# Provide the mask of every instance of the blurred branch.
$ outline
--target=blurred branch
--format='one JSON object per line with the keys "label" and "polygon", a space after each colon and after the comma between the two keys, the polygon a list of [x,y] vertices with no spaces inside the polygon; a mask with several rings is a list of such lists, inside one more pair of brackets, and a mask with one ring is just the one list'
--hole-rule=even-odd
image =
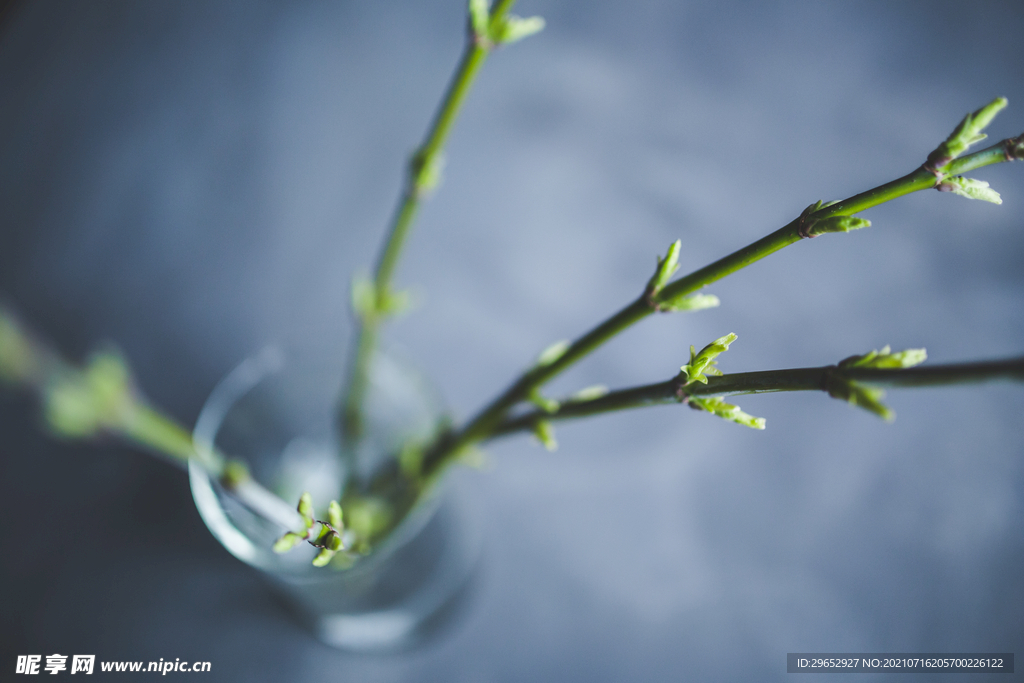
{"label": "blurred branch", "polygon": [[0,383],[29,390],[39,399],[49,432],[60,439],[89,440],[111,435],[160,455],[183,467],[190,461],[198,463],[216,480],[256,513],[287,528],[294,528],[300,520],[290,506],[251,478],[244,463],[227,458],[212,446],[197,449],[190,432],[171,417],[148,404],[137,388],[125,358],[113,348],[107,348],[93,353],[83,367],[79,368],[64,359],[37,335],[27,329],[10,309],[0,304]]}

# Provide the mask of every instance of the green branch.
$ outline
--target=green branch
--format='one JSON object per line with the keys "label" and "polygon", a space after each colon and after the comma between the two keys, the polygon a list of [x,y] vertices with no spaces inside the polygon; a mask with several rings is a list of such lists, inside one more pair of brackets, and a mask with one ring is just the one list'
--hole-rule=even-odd
{"label": "green branch", "polygon": [[[798,241],[829,232],[843,232],[868,226],[869,222],[851,215],[910,193],[926,189],[952,190],[970,197],[993,200],[981,190],[974,194],[962,186],[970,184],[960,174],[988,165],[1021,158],[1024,154],[1024,134],[966,156],[958,156],[970,145],[983,138],[979,131],[1006,105],[1006,99],[999,98],[966,118],[920,168],[902,177],[838,202],[813,204],[794,220],[767,236],[713,263],[670,283],[665,283],[665,264],[673,258],[672,249],[665,259],[659,259],[658,268],[644,293],[637,299],[564,348],[559,355],[545,363],[537,363],[479,413],[461,430],[440,441],[424,459],[424,471],[429,473],[440,469],[458,457],[459,452],[491,436],[512,407],[536,394],[539,388],[621,332],[656,311],[671,310],[674,304],[696,294],[700,289],[748,266]],[[656,292],[651,290],[651,283],[658,285]]]}
{"label": "green branch", "polygon": [[838,384],[851,382],[878,387],[915,387],[942,386],[1004,379],[1024,381],[1024,357],[994,361],[906,368],[842,367],[842,365],[727,374],[708,378],[707,384],[693,384],[683,387],[679,377],[663,382],[614,391],[593,399],[564,399],[555,413],[536,410],[505,419],[491,433],[490,438],[521,432],[535,431],[537,423],[587,417],[612,412],[655,405],[690,402],[692,398],[794,391],[814,391],[835,392]]}
{"label": "green branch", "polygon": [[475,79],[490,53],[498,46],[515,42],[542,29],[544,24],[540,17],[522,18],[509,14],[516,0],[500,0],[489,10],[486,0],[470,0],[467,43],[459,64],[423,141],[409,161],[405,183],[392,219],[385,242],[377,260],[372,280],[356,281],[353,286],[353,306],[359,327],[355,351],[350,367],[348,383],[342,406],[343,433],[346,439],[357,441],[363,433],[363,403],[367,391],[369,367],[376,348],[379,329],[383,320],[402,309],[405,296],[392,291],[393,275],[408,235],[423,201],[440,183],[443,164],[443,150]]}
{"label": "green branch", "polygon": [[189,431],[172,418],[150,405],[138,389],[125,359],[113,349],[98,350],[80,369],[67,361],[23,325],[11,311],[0,305],[0,385],[7,384],[29,390],[39,398],[49,433],[59,438],[71,440],[89,440],[106,436],[113,436],[160,455],[183,467],[195,461],[212,477],[256,513],[286,528],[293,528],[299,519],[290,506],[251,478],[245,465],[239,461],[228,459],[211,444],[195,444]]}

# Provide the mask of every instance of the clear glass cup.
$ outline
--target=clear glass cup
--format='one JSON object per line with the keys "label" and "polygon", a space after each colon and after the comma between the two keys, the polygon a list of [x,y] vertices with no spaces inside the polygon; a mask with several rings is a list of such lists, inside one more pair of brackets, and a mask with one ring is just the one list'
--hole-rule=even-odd
{"label": "clear glass cup", "polygon": [[[285,555],[272,552],[273,543],[286,529],[255,514],[233,497],[197,463],[188,468],[194,500],[206,526],[231,554],[259,570],[321,641],[338,648],[361,651],[402,649],[418,642],[445,622],[468,584],[478,556],[480,533],[456,488],[444,485],[423,501],[371,553],[346,569],[310,565],[317,551],[304,542]],[[305,491],[311,492],[318,518],[325,519],[327,501],[338,498],[353,469],[369,471],[408,438],[429,434],[440,412],[440,400],[420,375],[392,354],[378,354],[372,366],[366,401],[366,435],[357,453],[342,454],[336,427],[336,408],[344,370],[341,355],[270,347],[240,364],[216,386],[202,410],[193,433],[197,448],[213,448],[248,465],[255,480],[291,504]]]}

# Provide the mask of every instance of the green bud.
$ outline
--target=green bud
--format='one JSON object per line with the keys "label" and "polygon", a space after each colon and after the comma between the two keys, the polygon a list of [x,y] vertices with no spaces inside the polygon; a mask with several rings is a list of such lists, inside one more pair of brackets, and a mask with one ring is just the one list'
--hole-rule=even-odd
{"label": "green bud", "polygon": [[545,367],[554,363],[560,359],[570,347],[571,343],[567,340],[562,340],[552,344],[543,350],[539,355],[535,364],[538,367]]}
{"label": "green bud", "polygon": [[987,127],[998,113],[1007,106],[1008,102],[1005,98],[998,98],[976,111],[967,115],[946,140],[937,147],[928,157],[928,164],[939,171],[951,161],[961,155],[971,146],[988,137],[981,132]]}
{"label": "green bud", "polygon": [[865,385],[851,380],[838,383],[841,388],[834,392],[831,387],[829,392],[833,397],[845,400],[852,405],[862,408],[877,415],[887,421],[895,420],[895,413],[881,402],[885,394],[883,390]]}
{"label": "green bud", "polygon": [[887,345],[880,350],[873,350],[863,355],[857,355],[851,356],[839,362],[837,366],[841,368],[856,367],[871,367],[871,363],[881,354],[889,353],[890,347]]}
{"label": "green bud", "polygon": [[352,287],[352,307],[357,316],[364,320],[369,318],[381,316],[396,315],[405,311],[410,307],[411,299],[409,292],[405,290],[378,292],[374,282],[364,275],[358,275],[353,278]]}
{"label": "green bud", "polygon": [[322,545],[326,548],[335,551],[339,550],[343,548],[343,541],[340,535],[333,531],[328,530],[327,533],[323,534],[318,541],[318,545]]}
{"label": "green bud", "polygon": [[413,189],[416,195],[422,197],[430,194],[441,183],[445,162],[443,154],[436,152],[427,158],[418,152],[413,158],[411,165],[411,173]]}
{"label": "green bud", "polygon": [[848,216],[836,215],[814,221],[806,231],[808,236],[812,237],[827,233],[845,232],[870,227],[871,223],[865,219],[853,216]]}
{"label": "green bud", "polygon": [[71,438],[84,438],[96,435],[106,429],[122,428],[134,413],[135,401],[130,373],[122,356],[113,350],[94,353],[85,369],[80,372],[70,368],[56,374],[43,389],[46,417],[50,428],[58,435]]}
{"label": "green bud", "polygon": [[797,234],[803,238],[812,238],[821,234],[836,232],[845,232],[870,226],[870,222],[861,218],[845,215],[839,215],[827,216],[815,219],[812,215],[820,210],[836,204],[836,201],[823,202],[820,200],[805,208],[796,222]]}
{"label": "green bud", "polygon": [[381,498],[371,497],[360,497],[346,503],[346,514],[347,526],[361,539],[369,539],[387,528],[392,516],[391,506]]}
{"label": "green bud", "polygon": [[547,451],[555,451],[557,448],[557,442],[554,435],[554,429],[550,422],[546,420],[538,420],[534,426],[534,434]]}
{"label": "green bud", "polygon": [[328,511],[328,521],[335,531],[339,533],[343,530],[343,515],[341,506],[335,499],[329,502]]}
{"label": "green bud", "polygon": [[975,136],[988,127],[1001,110],[1008,106],[1008,100],[1002,96],[994,100],[973,113],[972,117],[970,133]]}
{"label": "green bud", "polygon": [[315,521],[313,507],[310,493],[304,492],[300,497],[297,507],[297,511],[302,517],[307,529],[311,529]]}
{"label": "green bud", "polygon": [[131,378],[126,361],[120,354],[114,351],[106,350],[93,355],[85,371],[87,380],[97,403],[104,409],[109,410],[121,404],[130,398],[131,389]]}
{"label": "green bud", "polygon": [[382,315],[387,315],[394,316],[403,313],[411,307],[412,301],[412,296],[408,290],[388,291],[378,304],[378,312]]}
{"label": "green bud", "polygon": [[251,477],[249,470],[245,463],[234,459],[226,461],[220,480],[222,485],[229,490],[235,488],[242,483],[250,479]]}
{"label": "green bud", "polygon": [[513,15],[507,15],[496,22],[491,28],[490,35],[494,44],[505,45],[513,43],[540,32],[545,26],[544,18],[537,16],[523,18]]}
{"label": "green bud", "polygon": [[474,34],[478,40],[487,38],[488,34],[488,28],[490,21],[488,2],[487,0],[469,0],[468,9],[470,20],[470,24]]}
{"label": "green bud", "polygon": [[571,400],[580,402],[594,400],[600,398],[609,393],[608,387],[601,385],[595,385],[593,386],[587,387],[578,391],[571,396]]}
{"label": "green bud", "polygon": [[822,200],[818,200],[804,209],[801,214],[801,217],[805,217],[816,212],[821,209],[837,204],[839,200],[831,200],[826,202]]}
{"label": "green bud", "polygon": [[272,551],[279,554],[287,552],[290,550],[304,538],[295,532],[287,532],[274,543]]}
{"label": "green bud", "polygon": [[755,429],[764,430],[767,422],[764,418],[755,417],[744,412],[737,406],[727,403],[719,397],[691,397],[689,399],[690,404],[695,405],[717,416],[732,422]]}
{"label": "green bud", "polygon": [[311,534],[310,541],[314,546],[323,546],[327,544],[327,540],[332,532],[330,528],[326,525],[321,523],[316,534]]}
{"label": "green bud", "polygon": [[473,446],[464,448],[458,455],[457,458],[462,465],[476,469],[481,470],[487,467],[489,463],[487,454],[483,449]]}
{"label": "green bud", "polygon": [[940,191],[948,191],[963,197],[990,202],[996,204],[1002,203],[999,193],[991,189],[988,182],[962,176],[950,176],[944,178],[935,188]]}
{"label": "green bud", "polygon": [[690,363],[681,367],[681,373],[687,378],[684,386],[696,382],[707,384],[706,374],[716,375],[721,373],[714,367],[716,363],[715,358],[727,350],[731,344],[737,339],[737,335],[730,333],[705,346],[699,353],[695,353],[693,345],[690,349]]}
{"label": "green bud", "polygon": [[841,368],[865,368],[888,369],[899,369],[912,367],[918,365],[926,360],[927,354],[925,348],[915,349],[908,349],[892,354],[890,346],[886,345],[880,350],[874,350],[865,355],[855,356],[845,359],[837,365]]}
{"label": "green bud", "polygon": [[311,564],[317,567],[323,567],[327,565],[335,555],[337,551],[329,548],[322,548]]}
{"label": "green bud", "polygon": [[543,411],[550,414],[558,412],[561,404],[557,400],[545,397],[540,392],[536,387],[530,394],[528,400]]}
{"label": "green bud", "polygon": [[890,352],[890,347],[886,346],[879,350],[870,352],[862,356],[853,356],[838,363],[839,372],[826,374],[826,389],[829,395],[869,411],[888,421],[894,420],[895,413],[881,402],[885,392],[880,389],[870,387],[842,376],[841,370],[853,368],[872,368],[885,369],[910,367],[923,361],[926,356],[924,349],[911,349],[894,354]]}
{"label": "green bud", "polygon": [[891,354],[890,357],[897,363],[899,368],[906,368],[913,367],[922,363],[927,359],[927,353],[925,348],[918,348],[916,349],[907,349],[903,351]]}
{"label": "green bud", "polygon": [[659,311],[668,312],[696,311],[719,306],[720,302],[719,298],[715,295],[695,293],[682,295],[657,302]]}
{"label": "green bud", "polygon": [[669,281],[671,277],[679,268],[678,260],[681,249],[681,240],[677,240],[670,245],[665,257],[658,256],[656,269],[654,274],[648,282],[645,291],[651,295],[656,295]]}
{"label": "green bud", "polygon": [[61,374],[46,387],[44,394],[46,421],[51,431],[56,435],[68,438],[84,438],[96,435],[101,428],[101,417],[88,387],[76,370]]}
{"label": "green bud", "polygon": [[351,291],[351,303],[353,310],[359,318],[365,319],[374,315],[377,311],[376,296],[376,288],[372,280],[364,275],[357,275],[353,277]]}

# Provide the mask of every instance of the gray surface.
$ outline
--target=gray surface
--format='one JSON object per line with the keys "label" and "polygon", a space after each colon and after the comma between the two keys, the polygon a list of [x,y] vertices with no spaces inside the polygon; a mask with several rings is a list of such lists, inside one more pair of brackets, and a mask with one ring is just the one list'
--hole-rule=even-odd
{"label": "gray surface", "polygon": [[[428,648],[391,658],[351,657],[323,648],[292,624],[250,573],[211,539],[193,510],[183,474],[120,447],[55,445],[37,432],[29,405],[2,398],[3,668],[22,653],[95,652],[100,659],[208,658],[215,672],[203,680],[573,680],[782,679],[787,651],[1024,651],[1024,503],[1020,386],[993,385],[949,391],[894,392],[895,425],[817,395],[753,397],[740,404],[769,422],[763,433],[670,407],[565,426],[556,455],[517,438],[494,447],[492,471],[466,475],[480,499],[489,542],[478,593],[455,630]],[[684,268],[703,265],[787,222],[812,200],[843,197],[911,170],[966,112],[1000,94],[1012,103],[992,128],[993,138],[1019,134],[1024,118],[1020,3],[848,3],[523,2],[519,11],[548,17],[545,34],[493,56],[451,143],[445,186],[422,214],[399,277],[422,292],[420,308],[388,330],[435,378],[459,415],[473,410],[549,342],[576,334],[637,294],[661,249],[681,236]],[[0,41],[1,206],[0,292],[71,353],[112,338],[128,353],[150,397],[189,422],[218,377],[265,341],[326,329],[344,339],[349,274],[370,262],[397,190],[402,159],[418,140],[462,46],[461,1],[424,3],[33,3],[16,10]],[[868,212],[872,229],[798,244],[710,289],[724,300],[720,310],[647,320],[557,382],[560,392],[599,382],[615,386],[668,378],[685,359],[687,349],[733,330],[741,338],[721,361],[727,371],[828,363],[885,344],[926,347],[937,362],[1021,354],[1024,325],[1024,177],[1018,165],[977,172],[1004,194],[1002,207],[926,192]]]}

